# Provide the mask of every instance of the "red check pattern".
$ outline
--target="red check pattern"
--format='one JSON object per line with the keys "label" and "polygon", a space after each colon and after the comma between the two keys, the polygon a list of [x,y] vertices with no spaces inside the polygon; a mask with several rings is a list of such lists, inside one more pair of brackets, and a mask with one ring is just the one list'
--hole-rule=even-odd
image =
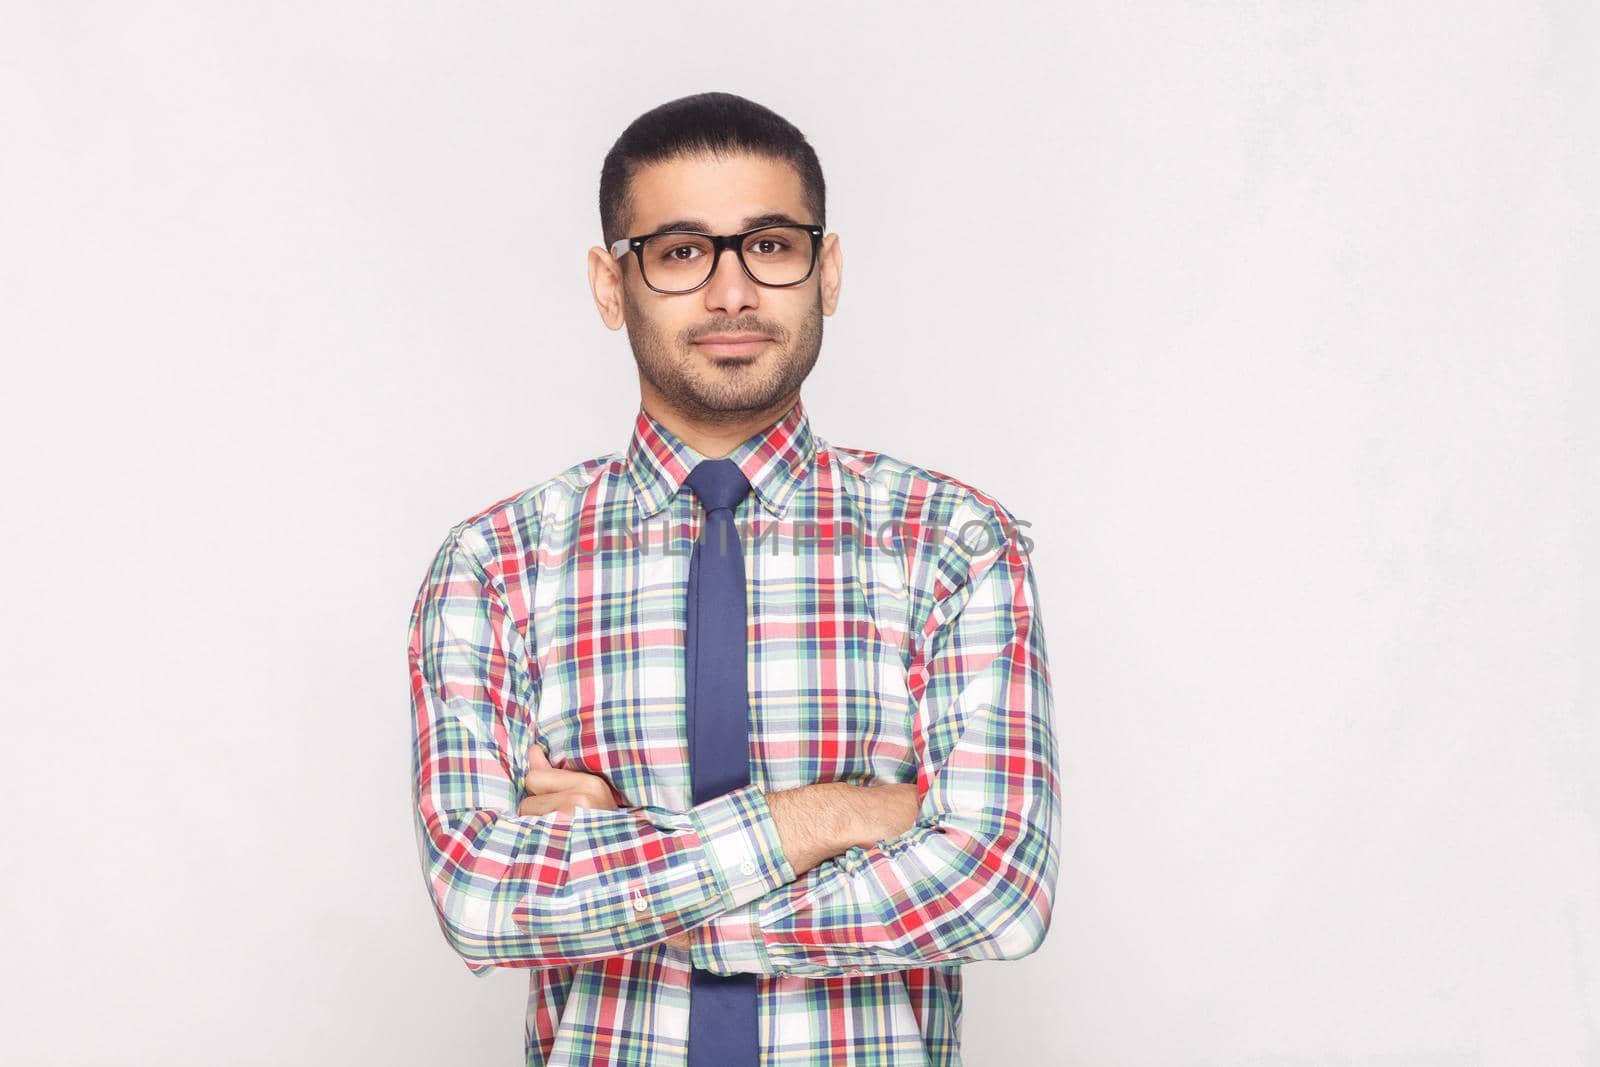
{"label": "red check pattern", "polygon": [[[415,829],[425,880],[444,936],[472,972],[528,967],[531,981],[524,1044],[527,1065],[681,1065],[685,1060],[690,966],[758,974],[764,1066],[855,1064],[939,1066],[960,1063],[961,965],[1030,954],[1047,933],[1059,862],[1060,800],[1050,681],[1035,580],[1015,516],[973,486],[879,453],[833,446],[814,434],[802,402],[731,452],[754,489],[734,512],[747,555],[752,784],[696,806],[690,803],[683,660],[687,561],[704,513],[682,482],[702,456],[640,408],[626,448],[582,463],[457,523],[437,550],[412,607],[409,636]],[[917,824],[903,836],[847,851],[798,877],[784,856],[764,793],[823,781],[917,783],[923,803]],[[619,808],[518,816],[529,743],[540,743],[552,764],[604,776]],[[688,929],[693,948],[665,944]]]}

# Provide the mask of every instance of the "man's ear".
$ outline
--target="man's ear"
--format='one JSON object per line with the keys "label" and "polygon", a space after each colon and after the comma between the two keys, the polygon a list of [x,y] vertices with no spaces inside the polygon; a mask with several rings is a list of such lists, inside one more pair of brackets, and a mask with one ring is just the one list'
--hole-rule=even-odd
{"label": "man's ear", "polygon": [[609,329],[618,330],[624,325],[623,299],[626,280],[624,275],[625,265],[610,254],[607,250],[596,245],[588,250],[588,272],[592,295],[603,322]]}
{"label": "man's ear", "polygon": [[842,283],[842,254],[837,233],[825,235],[819,252],[820,294],[821,307],[824,315],[832,315],[837,307]]}

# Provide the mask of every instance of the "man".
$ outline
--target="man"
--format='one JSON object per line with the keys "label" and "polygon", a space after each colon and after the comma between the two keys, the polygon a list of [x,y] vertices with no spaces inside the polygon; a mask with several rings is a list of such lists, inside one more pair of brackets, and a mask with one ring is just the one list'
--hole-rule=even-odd
{"label": "man", "polygon": [[409,628],[416,830],[428,888],[446,939],[475,974],[500,965],[531,969],[525,1048],[527,1064],[942,1065],[960,1062],[961,964],[1028,955],[1047,933],[1057,873],[1060,814],[1050,683],[1036,589],[1017,519],[975,487],[877,452],[833,446],[813,431],[799,394],[839,297],[843,264],[837,234],[824,234],[824,185],[815,154],[797,129],[771,111],[734,95],[707,92],[645,113],[620,136],[603,165],[600,200],[605,247],[589,250],[588,279],[604,323],[628,329],[642,397],[626,447],[580,463],[455,525],[419,589]]}

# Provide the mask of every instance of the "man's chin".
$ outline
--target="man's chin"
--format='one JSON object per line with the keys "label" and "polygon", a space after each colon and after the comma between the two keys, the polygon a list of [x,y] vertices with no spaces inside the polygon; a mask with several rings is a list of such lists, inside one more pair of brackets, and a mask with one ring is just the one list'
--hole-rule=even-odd
{"label": "man's chin", "polygon": [[734,391],[720,390],[696,390],[692,391],[693,398],[701,410],[732,416],[747,415],[767,409],[781,397],[769,389],[754,389]]}

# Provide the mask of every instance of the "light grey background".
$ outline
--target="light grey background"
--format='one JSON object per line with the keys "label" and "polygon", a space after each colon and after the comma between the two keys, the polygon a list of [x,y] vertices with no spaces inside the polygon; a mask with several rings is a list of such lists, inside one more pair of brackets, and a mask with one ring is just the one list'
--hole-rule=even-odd
{"label": "light grey background", "polygon": [[405,623],[430,554],[453,522],[576,461],[624,446],[639,396],[626,338],[599,325],[584,275],[602,154],[633,116],[676,95],[725,88],[772,106],[806,131],[822,157],[845,264],[842,301],[804,394],[816,429],[835,444],[878,449],[975,483],[1032,523],[1063,757],[1066,828],[1054,926],[1035,956],[967,968],[966,1061],[973,1065],[1600,1064],[1600,736],[1595,713],[1596,316],[1600,23],[1592,4],[1117,4],[646,5],[6,3],[0,42],[0,346],[4,347],[3,900],[0,1060],[33,1064],[520,1063],[526,972],[474,979],[449,951],[429,910],[409,820]]}

